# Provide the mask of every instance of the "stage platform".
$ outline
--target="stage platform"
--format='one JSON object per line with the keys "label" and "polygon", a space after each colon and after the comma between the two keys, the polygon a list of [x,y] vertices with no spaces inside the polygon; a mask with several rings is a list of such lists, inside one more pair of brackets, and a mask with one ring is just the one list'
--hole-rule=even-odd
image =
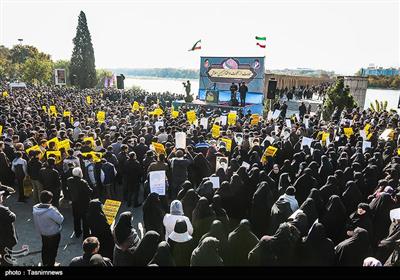
{"label": "stage platform", "polygon": [[247,105],[243,107],[237,106],[230,106],[226,104],[217,104],[207,103],[203,101],[199,100],[195,100],[191,103],[187,103],[183,101],[176,101],[172,102],[172,106],[173,105],[175,110],[184,105],[192,109],[196,109],[200,107],[204,107],[206,109],[207,113],[211,115],[212,113],[216,108],[220,109],[223,114],[227,114],[231,111],[235,111],[242,110],[246,114],[249,109],[252,114],[257,114],[262,115],[263,113],[263,105],[261,104],[247,104]]}

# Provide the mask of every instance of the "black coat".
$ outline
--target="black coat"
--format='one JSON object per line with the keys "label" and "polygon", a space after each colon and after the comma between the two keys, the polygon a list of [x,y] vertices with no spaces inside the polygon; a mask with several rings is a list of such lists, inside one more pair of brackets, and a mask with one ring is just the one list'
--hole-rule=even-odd
{"label": "black coat", "polygon": [[75,176],[74,176],[67,179],[67,185],[70,195],[72,203],[76,206],[81,210],[86,212],[87,208],[88,208],[91,195],[93,191],[85,180]]}
{"label": "black coat", "polygon": [[59,173],[56,169],[49,167],[45,167],[40,170],[40,175],[39,179],[45,190],[53,191],[54,190],[60,190],[61,182],[60,178]]}
{"label": "black coat", "polygon": [[8,247],[10,249],[17,244],[17,238],[15,228],[13,223],[15,222],[16,216],[9,208],[2,205],[0,205],[0,248]]}

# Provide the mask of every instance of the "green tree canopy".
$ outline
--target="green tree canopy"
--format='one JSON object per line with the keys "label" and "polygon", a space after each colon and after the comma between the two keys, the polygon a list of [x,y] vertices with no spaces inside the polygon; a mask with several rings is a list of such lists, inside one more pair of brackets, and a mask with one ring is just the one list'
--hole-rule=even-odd
{"label": "green tree canopy", "polygon": [[93,88],[96,84],[96,80],[95,59],[93,46],[91,40],[91,36],[87,24],[85,13],[81,10],[78,20],[78,24],[75,38],[73,40],[74,47],[71,59],[70,72],[70,80],[75,82],[75,75],[76,77],[76,84],[81,88]]}
{"label": "green tree canopy", "polygon": [[35,56],[27,59],[22,65],[21,69],[23,81],[37,85],[44,84],[48,84],[51,82],[53,65],[52,61],[49,59],[45,59],[39,56]]}
{"label": "green tree canopy", "polygon": [[323,116],[324,120],[329,120],[331,117],[336,107],[337,107],[340,112],[347,108],[353,108],[357,105],[353,97],[350,93],[350,89],[348,87],[344,87],[344,77],[339,77],[333,85],[328,89],[326,98],[324,104]]}

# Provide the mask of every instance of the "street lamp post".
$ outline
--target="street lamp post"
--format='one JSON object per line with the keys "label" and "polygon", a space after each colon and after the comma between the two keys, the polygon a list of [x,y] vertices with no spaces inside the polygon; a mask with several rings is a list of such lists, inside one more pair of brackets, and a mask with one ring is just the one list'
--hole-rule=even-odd
{"label": "street lamp post", "polygon": [[22,45],[23,39],[21,38],[18,39],[20,45]]}

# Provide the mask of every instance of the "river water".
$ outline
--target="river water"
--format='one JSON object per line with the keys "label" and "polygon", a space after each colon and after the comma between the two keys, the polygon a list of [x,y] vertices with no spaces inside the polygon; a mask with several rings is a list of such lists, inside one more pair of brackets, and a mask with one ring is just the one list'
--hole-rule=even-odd
{"label": "river water", "polygon": [[[162,92],[167,91],[184,95],[185,91],[182,83],[187,81],[184,79],[168,79],[154,78],[132,77],[126,77],[125,81],[125,88],[130,88],[135,85],[140,87],[145,90],[151,92]],[[375,100],[382,101],[388,100],[388,109],[397,109],[397,107],[400,95],[400,90],[376,89],[367,89],[366,99],[364,108],[368,108],[371,102],[375,103]],[[199,86],[199,80],[190,80],[192,92],[197,94]]]}

